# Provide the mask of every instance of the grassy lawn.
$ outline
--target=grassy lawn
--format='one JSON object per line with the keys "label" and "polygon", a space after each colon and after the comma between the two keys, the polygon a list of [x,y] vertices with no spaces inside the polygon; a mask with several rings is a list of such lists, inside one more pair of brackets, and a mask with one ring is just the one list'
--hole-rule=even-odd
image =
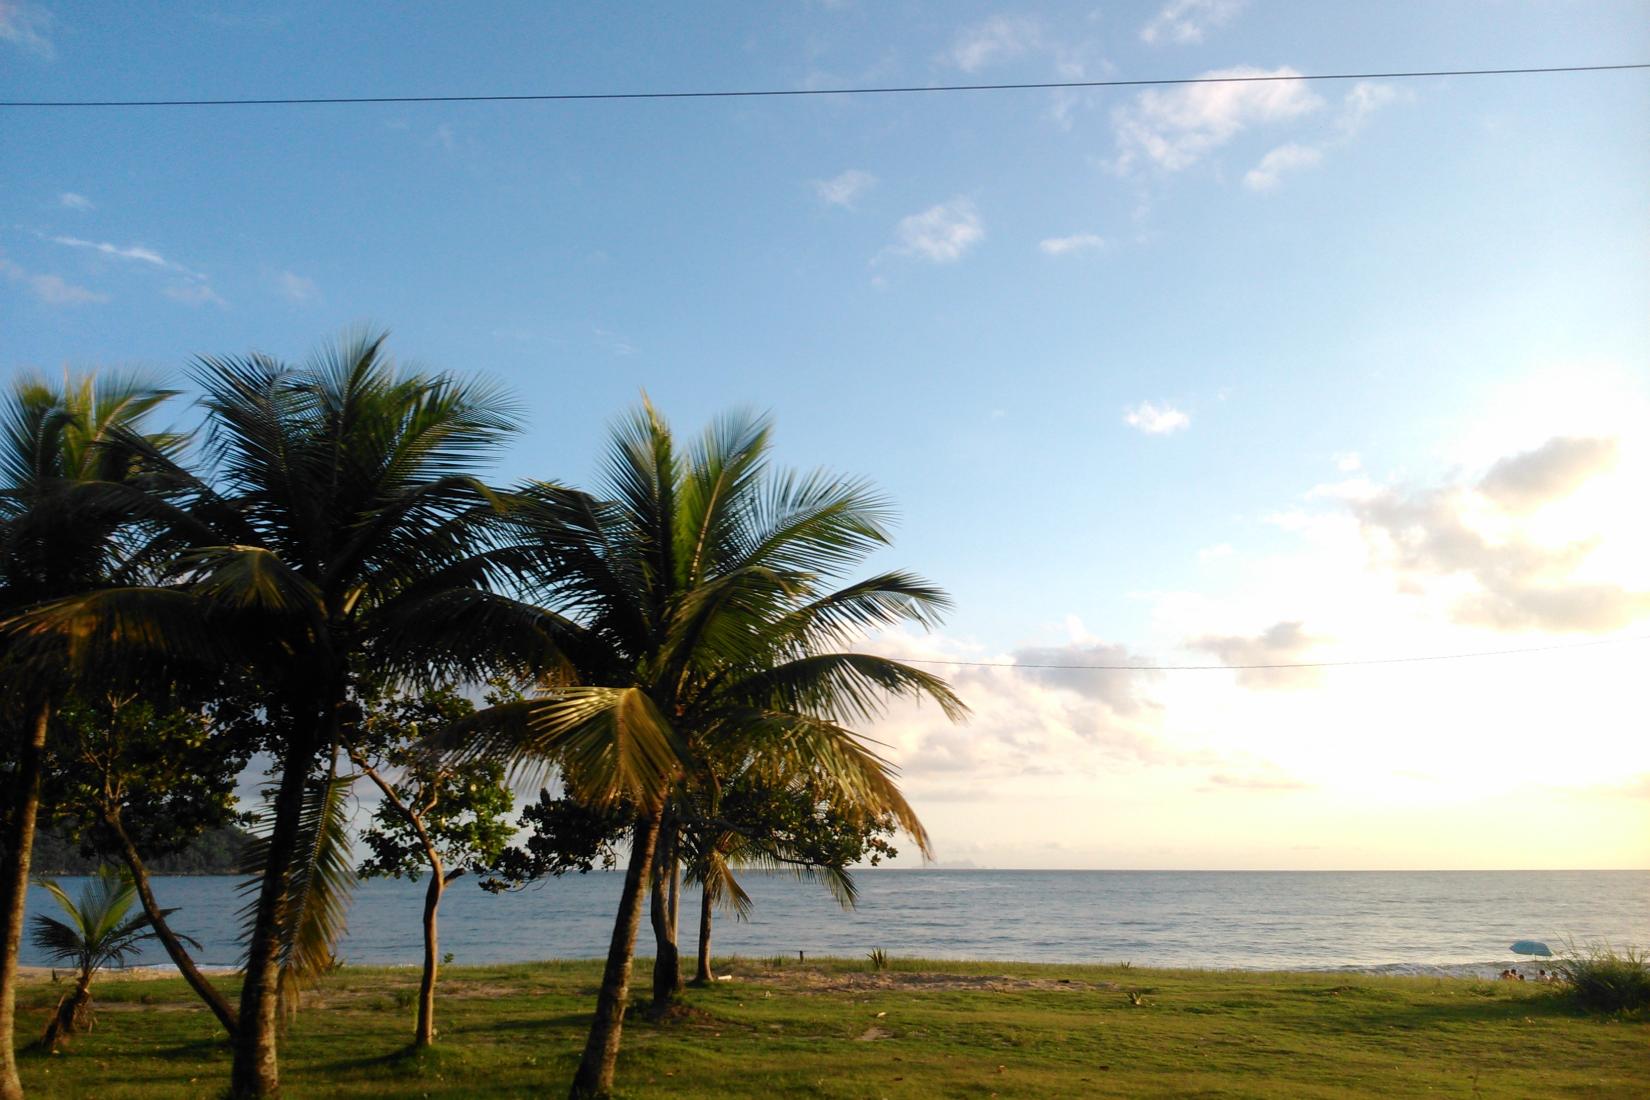
{"label": "grassy lawn", "polygon": [[[1650,1096],[1650,1021],[1582,1015],[1551,989],[1532,984],[1292,973],[1263,974],[897,960],[881,973],[856,959],[770,965],[730,959],[717,968],[735,979],[688,993],[683,1015],[656,1025],[637,1013],[627,1022],[618,1089],[623,1097],[834,1097],[847,1098],[1137,1096]],[[286,1097],[508,1097],[562,1095],[577,1059],[600,967],[594,961],[448,969],[438,1003],[440,1046],[425,1056],[407,1054],[417,974],[407,969],[345,968],[306,999],[281,1052]],[[101,982],[96,1027],[56,1057],[28,1049],[21,1060],[25,1085],[35,1097],[215,1097],[228,1081],[229,1055],[213,1021],[179,980]],[[19,989],[21,1038],[34,1039],[63,987],[34,982]]]}

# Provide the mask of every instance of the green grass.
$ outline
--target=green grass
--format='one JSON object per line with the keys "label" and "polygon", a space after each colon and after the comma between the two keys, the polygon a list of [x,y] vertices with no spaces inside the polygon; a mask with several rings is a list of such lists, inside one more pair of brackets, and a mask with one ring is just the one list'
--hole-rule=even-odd
{"label": "green grass", "polygon": [[[618,1085],[624,1097],[815,1097],[846,1098],[1136,1096],[1650,1096],[1650,1026],[1642,1016],[1587,1015],[1560,991],[1534,984],[1320,974],[1209,972],[889,959],[887,970],[873,970],[866,960],[810,960],[807,964],[722,960],[716,969],[737,979],[687,993],[685,1014],[657,1025],[637,1013],[627,1022]],[[286,1097],[537,1097],[562,1095],[578,1058],[599,972],[595,962],[552,963],[451,969],[444,975],[438,1007],[440,1046],[426,1055],[408,1054],[415,972],[346,967],[309,997],[281,1051]],[[177,980],[107,981],[97,987],[98,1025],[59,1056],[25,1051],[21,1069],[31,1097],[214,1098],[228,1081],[229,1055],[212,1019]],[[61,988],[35,982],[19,989],[21,1038],[34,1039]]]}

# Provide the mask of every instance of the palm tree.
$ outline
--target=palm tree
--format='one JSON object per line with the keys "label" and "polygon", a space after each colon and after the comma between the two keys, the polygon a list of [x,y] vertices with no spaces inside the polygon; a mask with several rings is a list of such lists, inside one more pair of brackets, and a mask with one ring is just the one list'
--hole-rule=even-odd
{"label": "palm tree", "polygon": [[542,669],[554,653],[557,617],[497,594],[493,584],[511,571],[511,552],[494,538],[511,503],[473,473],[518,426],[513,404],[488,385],[397,369],[383,351],[383,335],[341,341],[296,368],[263,356],[200,359],[192,372],[207,413],[206,474],[198,476],[178,463],[168,467],[170,500],[152,500],[147,519],[158,532],[143,552],[164,567],[163,584],[101,591],[51,604],[23,618],[17,627],[25,641],[66,636],[76,668],[148,659],[244,664],[264,683],[275,776],[266,832],[255,854],[259,871],[247,911],[247,946],[231,1085],[233,1097],[269,1097],[278,1091],[277,1036],[283,988],[328,964],[344,915],[341,895],[352,879],[341,821],[344,780],[337,770],[362,718],[356,688],[362,669],[386,681],[418,685],[449,677],[480,680],[500,669]]}
{"label": "palm tree", "polygon": [[606,1096],[611,1089],[641,908],[657,846],[664,842],[671,872],[679,852],[673,802],[692,789],[710,788],[737,767],[785,783],[807,775],[836,801],[888,813],[926,850],[926,835],[886,764],[850,725],[875,716],[889,696],[930,697],[955,719],[966,711],[942,679],[887,658],[833,649],[869,628],[908,622],[930,625],[947,602],[942,592],[908,574],[892,572],[833,589],[837,576],[888,541],[888,506],[862,482],[776,472],[768,465],[769,427],[765,419],[734,415],[719,421],[683,456],[654,408],[647,405],[615,430],[600,497],[544,486],[517,517],[526,543],[534,550],[539,600],[578,625],[562,642],[579,682],[552,687],[536,699],[494,708],[478,720],[483,732],[470,751],[504,753],[520,760],[554,761],[572,791],[595,802],[625,800],[635,808],[629,859],[592,1028],[570,1095]]}
{"label": "palm tree", "polygon": [[[142,466],[125,443],[138,438],[150,416],[171,394],[132,375],[64,376],[60,385],[39,377],[18,378],[0,409],[0,619],[34,605],[110,582],[121,561],[120,535],[131,516],[119,501],[79,491],[94,485],[125,485],[139,476]],[[16,973],[48,732],[54,709],[67,687],[57,672],[60,661],[21,661],[7,637],[0,633],[0,721],[9,781],[0,846],[0,1100],[19,1100],[23,1093],[16,1069],[14,1047]],[[143,440],[155,454],[169,454],[178,438],[160,432]]]}
{"label": "palm tree", "polygon": [[91,1023],[91,984],[97,971],[111,964],[124,966],[128,955],[136,951],[143,940],[155,937],[148,913],[128,916],[136,897],[136,888],[130,876],[105,865],[83,888],[78,901],[72,900],[55,880],[41,880],[41,885],[52,895],[68,921],[37,914],[33,920],[32,941],[51,961],[72,964],[78,973],[75,989],[61,999],[49,1022],[41,1043],[54,1052],[63,1036],[88,1030]]}

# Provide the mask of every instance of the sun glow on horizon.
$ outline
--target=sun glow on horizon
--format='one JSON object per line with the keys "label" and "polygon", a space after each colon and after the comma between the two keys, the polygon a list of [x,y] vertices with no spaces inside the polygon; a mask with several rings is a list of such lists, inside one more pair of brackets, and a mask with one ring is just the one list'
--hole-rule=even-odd
{"label": "sun glow on horizon", "polygon": [[1003,866],[1427,868],[1650,867],[1650,754],[1640,688],[1650,647],[1650,472],[1645,393],[1611,370],[1533,377],[1495,396],[1483,418],[1434,450],[1449,457],[1424,476],[1380,477],[1359,471],[1343,481],[1307,487],[1266,519],[1294,539],[1287,552],[1247,554],[1234,536],[1228,583],[1154,594],[1149,658],[1069,617],[1063,642],[997,655],[964,638],[900,635],[879,640],[881,651],[911,657],[1055,664],[1282,664],[1561,647],[1492,657],[1353,667],[1146,673],[958,667],[947,671],[976,714],[969,726],[949,728],[931,713],[900,711],[878,727],[946,857]]}

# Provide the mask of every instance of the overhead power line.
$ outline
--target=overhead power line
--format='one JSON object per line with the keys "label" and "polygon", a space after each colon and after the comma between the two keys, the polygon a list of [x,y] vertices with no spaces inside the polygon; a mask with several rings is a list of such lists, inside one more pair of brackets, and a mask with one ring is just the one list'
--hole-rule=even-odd
{"label": "overhead power line", "polygon": [[1499,657],[1572,650],[1649,641],[1650,635],[1636,636],[1523,648],[1331,661],[1235,664],[1163,665],[1112,664],[1070,664],[899,658],[903,663],[960,667],[1048,670],[1157,672],[1313,669],[1343,667],[1385,665]]}
{"label": "overhead power line", "polygon": [[466,103],[559,102],[831,96],[1042,90],[1125,88],[1212,84],[1410,79],[1583,73],[1650,69],[1650,62],[1623,64],[1319,74],[1272,74],[1080,81],[782,89],[515,94],[356,96],[101,100],[0,100],[0,108],[143,108]]}

